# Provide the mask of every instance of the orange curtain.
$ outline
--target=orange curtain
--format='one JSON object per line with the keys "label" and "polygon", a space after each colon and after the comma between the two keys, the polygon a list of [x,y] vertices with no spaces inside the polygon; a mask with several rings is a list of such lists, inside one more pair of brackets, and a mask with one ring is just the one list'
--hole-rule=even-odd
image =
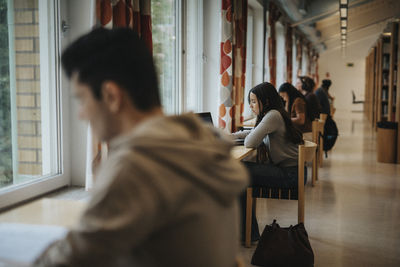
{"label": "orange curtain", "polygon": [[303,48],[302,41],[301,37],[297,37],[296,40],[296,54],[297,66],[297,70],[296,72],[297,76],[301,76],[302,74],[302,57],[303,51],[302,46]]}
{"label": "orange curtain", "polygon": [[152,37],[151,14],[151,0],[96,0],[96,11],[97,25],[103,27],[109,28],[124,27],[128,27],[134,29],[146,43],[150,51],[152,51]]}
{"label": "orange curtain", "polygon": [[243,122],[244,96],[245,75],[246,71],[246,44],[247,22],[247,0],[222,0],[221,14],[221,33],[220,56],[220,83],[219,122],[219,127],[229,132],[234,132]]}
{"label": "orange curtain", "polygon": [[269,56],[270,78],[270,83],[276,86],[276,32],[275,25],[281,15],[277,7],[274,3],[270,2],[269,4],[268,23],[270,27],[269,40]]}
{"label": "orange curtain", "polygon": [[311,46],[311,44],[309,41],[307,44],[307,63],[308,61],[307,68],[307,75],[310,77],[312,77],[312,72],[313,58]]}
{"label": "orange curtain", "polygon": [[292,29],[290,25],[288,23],[286,26],[286,35],[285,39],[286,53],[286,69],[287,77],[286,81],[290,83],[292,83],[292,76],[293,66],[292,62],[293,46],[293,40]]}

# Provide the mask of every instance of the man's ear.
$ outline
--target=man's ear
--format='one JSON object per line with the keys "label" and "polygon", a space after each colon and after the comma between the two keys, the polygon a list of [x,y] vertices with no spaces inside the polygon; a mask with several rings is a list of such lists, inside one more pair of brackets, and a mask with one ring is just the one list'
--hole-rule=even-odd
{"label": "man's ear", "polygon": [[123,94],[122,88],[116,83],[112,81],[104,81],[102,85],[102,97],[103,101],[111,113],[116,113],[120,110],[122,106]]}

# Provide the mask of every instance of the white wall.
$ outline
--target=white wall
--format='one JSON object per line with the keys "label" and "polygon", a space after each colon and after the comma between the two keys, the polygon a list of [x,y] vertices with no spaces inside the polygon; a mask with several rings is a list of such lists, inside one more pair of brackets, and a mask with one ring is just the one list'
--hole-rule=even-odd
{"label": "white wall", "polygon": [[[69,137],[71,165],[71,184],[74,185],[85,186],[86,156],[86,147],[87,127],[87,123],[78,120],[78,103],[73,97],[69,82],[65,79],[63,79],[63,88],[69,89],[70,103],[70,122]],[[68,7],[67,22],[70,26],[70,27],[63,40],[63,47],[91,29],[93,22],[93,16],[88,15],[94,11],[92,7],[94,1],[69,0],[67,3]]]}
{"label": "white wall", "polygon": [[[352,104],[352,95],[351,91],[354,90],[357,100],[364,100],[365,84],[365,59],[369,49],[377,38],[376,36],[369,38],[348,44],[344,58],[340,48],[336,48],[329,50],[321,54],[319,60],[319,77],[321,82],[326,77],[326,73],[329,72],[332,85],[329,91],[335,98],[334,104],[337,110],[346,111],[357,110],[361,110],[361,105],[356,105]],[[346,63],[354,63],[354,67],[347,67]]]}

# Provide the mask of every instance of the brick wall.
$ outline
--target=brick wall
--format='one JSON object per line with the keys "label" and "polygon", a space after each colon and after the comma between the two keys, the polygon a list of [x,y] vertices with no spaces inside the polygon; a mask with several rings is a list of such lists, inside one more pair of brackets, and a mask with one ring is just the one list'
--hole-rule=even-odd
{"label": "brick wall", "polygon": [[14,14],[15,30],[14,34],[15,38],[15,52],[17,104],[18,138],[19,174],[38,175],[42,174],[41,143],[41,131],[40,86],[40,69],[39,40],[38,7],[38,0],[14,0]]}

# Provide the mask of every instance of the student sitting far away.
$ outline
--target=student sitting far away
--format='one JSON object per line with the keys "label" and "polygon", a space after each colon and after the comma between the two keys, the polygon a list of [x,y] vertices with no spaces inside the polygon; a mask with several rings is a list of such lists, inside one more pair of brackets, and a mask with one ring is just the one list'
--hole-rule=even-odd
{"label": "student sitting far away", "polygon": [[165,116],[162,111],[153,59],[142,40],[131,30],[124,28],[112,29],[96,29],[80,38],[70,45],[62,55],[62,63],[68,76],[72,78],[75,93],[80,103],[80,118],[89,121],[96,135],[110,146],[108,158],[99,168],[91,198],[77,226],[68,232],[65,238],[54,243],[37,259],[36,266],[120,266],[229,267],[234,266],[239,243],[238,228],[239,220],[238,197],[247,185],[247,173],[244,167],[231,156],[232,140],[206,125],[194,113],[175,116]]}
{"label": "student sitting far away", "polygon": [[[298,186],[298,145],[303,142],[301,133],[293,124],[289,114],[285,110],[282,99],[273,85],[266,82],[258,85],[250,90],[248,98],[251,110],[257,115],[256,126],[251,130],[247,130],[233,133],[234,137],[239,138],[244,138],[244,144],[246,147],[257,148],[257,154],[256,162],[244,162],[250,174],[251,180],[251,184],[257,186],[267,186],[273,188],[293,188]],[[255,216],[252,216],[253,220],[252,225],[252,241],[258,240],[259,236],[258,225]],[[245,219],[245,196],[243,193],[242,198],[242,223]],[[243,222],[242,235],[244,232],[244,224]]]}
{"label": "student sitting far away", "polygon": [[321,112],[321,107],[319,101],[317,97],[313,92],[315,87],[315,83],[314,80],[307,76],[299,76],[296,83],[296,89],[300,91],[305,97],[307,108],[308,115],[311,122],[315,120],[316,119],[318,119]]}
{"label": "student sitting far away", "polygon": [[283,83],[279,88],[279,92],[280,96],[284,99],[285,103],[285,107],[286,111],[290,114],[293,124],[302,132],[312,132],[312,124],[310,119],[307,113],[307,108],[305,99],[304,95],[299,92],[292,84],[288,83]]}
{"label": "student sitting far away", "polygon": [[328,94],[328,90],[331,84],[331,81],[327,79],[323,79],[321,87],[316,90],[315,95],[317,96],[321,106],[322,113],[330,115],[331,114],[329,97]]}

